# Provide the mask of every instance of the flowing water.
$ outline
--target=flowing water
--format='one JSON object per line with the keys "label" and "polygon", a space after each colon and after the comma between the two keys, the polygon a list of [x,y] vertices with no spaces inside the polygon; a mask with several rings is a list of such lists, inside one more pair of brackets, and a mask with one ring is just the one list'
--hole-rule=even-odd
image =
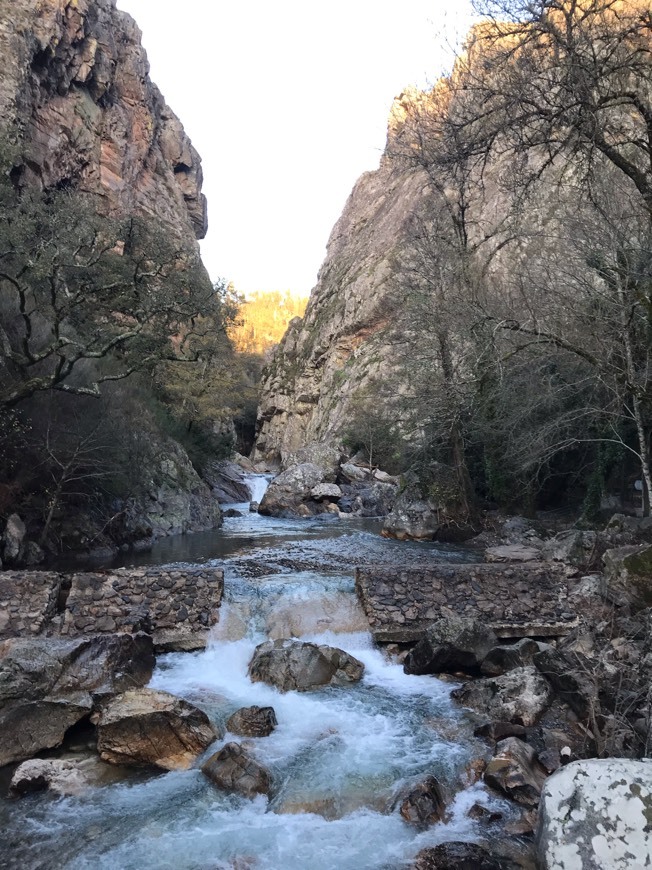
{"label": "flowing water", "polygon": [[[246,799],[221,793],[197,769],[135,778],[93,789],[78,797],[35,796],[0,804],[0,827],[5,845],[0,858],[1,867],[139,870],[390,870],[406,867],[421,848],[448,840],[475,840],[490,833],[466,814],[474,803],[497,806],[481,785],[464,786],[464,767],[484,749],[473,742],[471,722],[450,700],[451,685],[430,677],[404,676],[401,666],[373,645],[355,597],[352,564],[363,562],[387,565],[470,558],[461,551],[384,541],[370,525],[350,520],[304,521],[270,520],[248,512],[248,505],[241,505],[242,516],[230,519],[197,560],[225,566],[226,590],[220,618],[205,652],[160,656],[151,685],[183,697],[204,709],[218,727],[240,706],[274,706],[279,725],[270,737],[242,740],[229,734],[209,749],[210,754],[230,739],[240,740],[272,772],[275,786],[272,798]],[[269,637],[293,636],[338,646],[365,662],[363,681],[354,686],[284,694],[247,678],[247,664],[256,645]],[[448,820],[420,833],[402,820],[395,800],[406,785],[432,773],[444,783],[450,800]],[[176,559],[188,557],[188,539],[179,539]],[[175,542],[167,541],[149,559],[171,552]]]}

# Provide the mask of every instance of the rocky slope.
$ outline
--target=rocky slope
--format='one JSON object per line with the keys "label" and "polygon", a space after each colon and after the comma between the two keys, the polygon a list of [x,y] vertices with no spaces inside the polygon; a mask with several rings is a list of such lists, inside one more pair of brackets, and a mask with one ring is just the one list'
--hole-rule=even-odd
{"label": "rocky slope", "polygon": [[116,0],[0,0],[0,54],[3,59],[3,75],[0,84],[0,113],[12,134],[21,133],[26,146],[24,158],[14,169],[15,177],[47,187],[70,186],[100,195],[100,209],[119,214],[135,212],[154,215],[186,234],[202,239],[207,229],[206,202],[201,192],[202,177],[201,162],[181,124],[149,77],[149,66],[139,30],[132,18],[116,8]]}

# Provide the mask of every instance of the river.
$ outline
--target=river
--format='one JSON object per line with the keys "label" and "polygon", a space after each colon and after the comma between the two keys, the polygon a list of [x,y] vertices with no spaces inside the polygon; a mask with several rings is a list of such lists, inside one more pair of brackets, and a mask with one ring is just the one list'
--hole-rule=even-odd
{"label": "river", "polygon": [[[151,686],[177,694],[203,708],[219,727],[241,706],[274,706],[279,725],[270,737],[244,740],[259,761],[271,770],[275,785],[273,796],[251,800],[221,793],[197,770],[134,777],[93,789],[77,797],[59,798],[44,794],[0,803],[0,825],[4,835],[2,867],[137,870],[389,870],[408,867],[419,849],[449,840],[477,840],[492,833],[466,814],[475,802],[510,815],[509,806],[489,795],[481,784],[464,785],[466,765],[487,750],[472,738],[473,722],[449,699],[452,685],[431,677],[406,676],[397,661],[374,646],[355,597],[353,573],[355,562],[404,565],[434,559],[447,561],[471,558],[464,550],[383,540],[374,522],[353,520],[279,520],[248,513],[248,505],[236,505],[243,515],[227,519],[222,531],[163,541],[140,561],[210,562],[225,568],[225,601],[205,652],[159,656]],[[339,646],[365,663],[365,678],[355,686],[285,694],[247,678],[247,664],[256,645],[269,637],[295,636]],[[440,778],[449,794],[449,819],[425,831],[417,831],[402,820],[395,802],[403,787],[431,773]]]}

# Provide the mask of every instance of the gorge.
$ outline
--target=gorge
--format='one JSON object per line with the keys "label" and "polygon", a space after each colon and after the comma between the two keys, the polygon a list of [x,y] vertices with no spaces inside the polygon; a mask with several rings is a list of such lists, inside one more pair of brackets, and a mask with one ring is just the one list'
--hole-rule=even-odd
{"label": "gorge", "polygon": [[6,867],[371,870],[465,868],[633,868],[651,863],[652,622],[649,339],[652,133],[649,2],[616,0],[526,4],[505,0],[481,5],[495,15],[473,29],[452,73],[426,92],[408,88],[394,101],[381,166],[359,179],[329,240],[327,256],[303,317],[294,318],[263,372],[255,444],[242,437],[252,412],[257,362],[233,349],[232,336],[254,341],[238,318],[239,301],[225,282],[210,283],[196,248],[207,222],[200,158],[152,81],[136,24],[111,0],[0,0],[0,43],[6,68],[1,80],[0,285],[0,823]]}

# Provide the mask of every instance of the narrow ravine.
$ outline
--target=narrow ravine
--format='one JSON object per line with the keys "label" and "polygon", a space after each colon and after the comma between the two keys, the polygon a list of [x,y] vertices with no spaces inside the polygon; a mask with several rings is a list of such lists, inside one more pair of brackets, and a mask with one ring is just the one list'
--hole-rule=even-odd
{"label": "narrow ravine", "polygon": [[[273,706],[279,725],[269,737],[245,740],[254,757],[272,771],[275,786],[271,798],[244,799],[219,792],[198,769],[153,776],[142,775],[67,798],[39,795],[0,805],[0,823],[15,863],[26,870],[49,867],[178,870],[365,870],[407,867],[419,849],[448,840],[476,840],[492,832],[466,815],[472,804],[497,805],[480,784],[469,785],[465,769],[485,749],[472,738],[473,723],[449,698],[452,685],[431,677],[406,676],[398,662],[374,646],[355,597],[353,567],[335,567],[358,547],[365,558],[385,563],[396,558],[416,558],[426,552],[415,545],[398,545],[341,520],[318,523],[271,520],[250,513],[241,505],[242,516],[227,520],[221,543],[232,553],[219,561],[226,569],[226,594],[219,621],[204,652],[160,656],[151,684],[201,706],[220,729],[239,706]],[[285,694],[247,677],[247,666],[256,645],[266,639],[292,636],[340,647],[365,663],[365,677],[354,686]],[[449,818],[423,832],[404,823],[395,804],[402,787],[433,773],[448,791]],[[292,569],[292,560],[320,561],[325,569]],[[440,552],[441,559],[464,558],[464,553]],[[233,738],[228,734],[208,752]],[[500,812],[511,813],[501,802]]]}

